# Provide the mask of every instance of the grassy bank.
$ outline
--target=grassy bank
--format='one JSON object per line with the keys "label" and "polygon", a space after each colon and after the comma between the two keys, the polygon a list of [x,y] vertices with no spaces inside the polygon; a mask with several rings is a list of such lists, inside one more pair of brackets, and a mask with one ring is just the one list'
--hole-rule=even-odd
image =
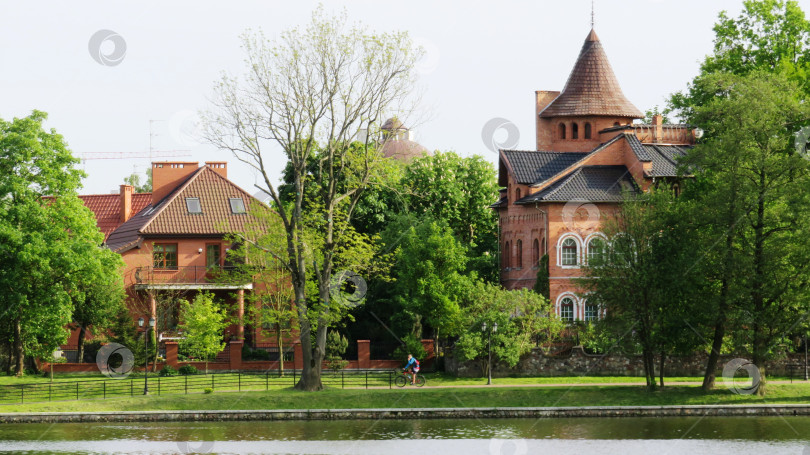
{"label": "grassy bank", "polygon": [[641,386],[594,386],[529,388],[525,387],[416,389],[412,388],[390,390],[386,389],[361,390],[351,389],[330,389],[315,393],[299,392],[291,389],[273,390],[265,392],[217,392],[208,395],[199,394],[121,398],[103,400],[71,401],[0,406],[0,412],[63,412],[173,410],[301,409],[445,407],[503,407],[673,405],[724,404],[764,404],[787,403],[810,404],[810,384],[769,384],[768,397],[762,398],[749,395],[737,395],[723,388],[705,394],[697,386],[671,386],[652,393],[646,392]]}

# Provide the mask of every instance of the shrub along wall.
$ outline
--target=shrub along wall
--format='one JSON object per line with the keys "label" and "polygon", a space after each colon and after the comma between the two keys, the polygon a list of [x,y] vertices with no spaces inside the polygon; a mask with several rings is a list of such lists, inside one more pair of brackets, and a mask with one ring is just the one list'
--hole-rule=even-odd
{"label": "shrub along wall", "polygon": [[[493,376],[643,376],[644,372],[641,355],[610,354],[604,355],[587,354],[581,347],[575,347],[564,353],[555,355],[546,353],[543,348],[536,348],[522,358],[513,369],[503,364],[497,364],[493,369]],[[665,365],[665,377],[686,376],[703,376],[707,355],[703,353],[686,356],[674,356],[667,358]],[[450,354],[445,360],[445,371],[461,377],[482,377],[481,362],[473,361],[459,361]],[[766,367],[766,372],[770,375],[789,375],[787,364],[804,365],[804,354],[790,354],[784,358],[770,362]],[[733,355],[723,355],[720,359],[719,365],[720,371],[729,360],[745,356]],[[794,370],[794,375],[803,376],[801,368]],[[658,360],[656,360],[656,376],[659,368]]]}

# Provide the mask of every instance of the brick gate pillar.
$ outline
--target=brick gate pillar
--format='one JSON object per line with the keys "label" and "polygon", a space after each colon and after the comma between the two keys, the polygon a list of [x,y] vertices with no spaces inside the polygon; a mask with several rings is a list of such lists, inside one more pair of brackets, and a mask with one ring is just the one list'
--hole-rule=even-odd
{"label": "brick gate pillar", "polygon": [[358,367],[362,369],[366,369],[370,368],[371,364],[370,359],[370,340],[357,340],[358,366]]}
{"label": "brick gate pillar", "polygon": [[165,341],[165,360],[167,364],[173,367],[177,367],[178,363],[178,343],[175,341]]}
{"label": "brick gate pillar", "polygon": [[244,289],[239,289],[237,293],[237,305],[238,303],[237,313],[238,321],[237,336],[239,340],[244,340]]}

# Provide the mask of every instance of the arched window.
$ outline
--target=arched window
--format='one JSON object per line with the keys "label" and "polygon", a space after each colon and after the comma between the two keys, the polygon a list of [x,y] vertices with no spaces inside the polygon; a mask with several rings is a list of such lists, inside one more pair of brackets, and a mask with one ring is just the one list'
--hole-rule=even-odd
{"label": "arched window", "polygon": [[504,243],[503,255],[502,253],[503,266],[504,268],[508,268],[510,267],[511,257],[511,251],[509,242],[508,241]]}
{"label": "arched window", "polygon": [[516,189],[516,196],[515,201],[518,201],[521,197],[521,191],[518,187],[518,189]]}
{"label": "arched window", "polygon": [[567,322],[574,322],[574,300],[570,297],[565,297],[560,301],[559,308],[559,315],[562,321]]}
{"label": "arched window", "polygon": [[572,139],[578,139],[578,125],[575,121],[574,124],[573,122],[571,128],[572,136],[571,134]]}
{"label": "arched window", "polygon": [[566,266],[574,266],[578,265],[578,252],[577,243],[575,239],[569,237],[562,242],[561,249],[561,265]]}
{"label": "arched window", "polygon": [[607,250],[605,240],[599,237],[593,237],[588,243],[587,252],[589,265],[594,265],[598,266],[603,264],[606,258],[606,254]]}
{"label": "arched window", "polygon": [[533,266],[537,266],[539,265],[540,255],[540,250],[538,238],[533,240],[532,251],[532,262]]}
{"label": "arched window", "polygon": [[635,255],[635,244],[631,238],[626,234],[617,234],[611,242],[611,247],[613,260],[616,264],[624,266],[629,266]]}
{"label": "arched window", "polygon": [[599,318],[599,310],[598,305],[587,301],[585,301],[584,308],[584,318],[585,322],[596,322]]}
{"label": "arched window", "polygon": [[558,127],[559,131],[559,135],[560,139],[566,139],[566,126],[564,123],[560,123]]}
{"label": "arched window", "polygon": [[677,197],[680,195],[680,189],[679,184],[675,183],[672,187],[673,194],[676,198]]}
{"label": "arched window", "polygon": [[591,139],[591,124],[589,123],[585,123],[584,128],[584,139]]}
{"label": "arched window", "polygon": [[516,266],[518,269],[522,268],[523,264],[522,263],[522,240],[517,240],[516,257]]}
{"label": "arched window", "polygon": [[616,126],[620,126],[620,123],[618,122],[614,122],[613,126],[616,127]]}
{"label": "arched window", "polygon": [[544,238],[542,239],[541,248],[541,256],[547,254],[546,241],[546,239]]}

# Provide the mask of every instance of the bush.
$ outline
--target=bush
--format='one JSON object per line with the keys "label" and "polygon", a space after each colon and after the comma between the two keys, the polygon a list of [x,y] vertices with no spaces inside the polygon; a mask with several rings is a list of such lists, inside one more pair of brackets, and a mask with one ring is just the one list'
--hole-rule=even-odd
{"label": "bush", "polygon": [[169,377],[177,375],[177,370],[175,369],[170,365],[166,365],[159,371],[159,376],[164,377]]}
{"label": "bush", "polygon": [[213,388],[207,387],[209,388],[205,388],[204,391],[205,394],[209,394],[213,393]]}
{"label": "bush", "polygon": [[402,359],[404,364],[408,354],[410,354],[418,360],[425,358],[427,354],[420,339],[411,334],[403,338],[405,345],[397,348],[393,354],[395,358]]}
{"label": "bush", "polygon": [[197,368],[192,365],[184,365],[178,369],[178,373],[181,375],[194,375],[198,373],[198,372]]}
{"label": "bush", "polygon": [[251,360],[265,361],[270,360],[270,352],[263,349],[254,349],[246,345],[243,345],[242,352],[242,359],[250,361]]}

